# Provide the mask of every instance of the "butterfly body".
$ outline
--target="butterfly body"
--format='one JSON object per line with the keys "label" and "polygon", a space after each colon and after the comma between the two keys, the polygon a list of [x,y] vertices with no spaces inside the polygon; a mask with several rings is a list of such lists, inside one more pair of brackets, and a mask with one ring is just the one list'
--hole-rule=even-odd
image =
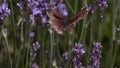
{"label": "butterfly body", "polygon": [[87,13],[88,11],[87,12],[87,7],[86,7],[82,9],[81,10],[81,11],[69,19],[67,21],[64,16],[63,16],[57,11],[56,10],[52,11],[52,12],[50,16],[51,23],[50,23],[52,28],[59,34],[63,34],[64,30],[74,23],[79,21],[83,19]]}

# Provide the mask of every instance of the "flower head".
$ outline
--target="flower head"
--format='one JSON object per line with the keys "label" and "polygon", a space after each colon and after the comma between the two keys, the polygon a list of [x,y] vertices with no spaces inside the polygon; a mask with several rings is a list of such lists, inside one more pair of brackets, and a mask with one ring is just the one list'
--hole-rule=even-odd
{"label": "flower head", "polygon": [[33,63],[32,66],[32,68],[39,68],[38,64],[37,63]]}
{"label": "flower head", "polygon": [[29,34],[30,38],[32,38],[36,35],[35,34],[34,32],[30,32]]}
{"label": "flower head", "polygon": [[0,18],[1,20],[8,17],[9,14],[10,16],[10,9],[8,8],[8,4],[4,2],[0,5]]}
{"label": "flower head", "polygon": [[68,52],[66,52],[62,54],[62,58],[64,62],[68,60]]}
{"label": "flower head", "polygon": [[33,50],[36,51],[40,48],[40,46],[39,42],[35,42],[34,44],[33,42]]}
{"label": "flower head", "polygon": [[38,54],[34,52],[30,52],[30,59],[33,60],[34,60],[37,55]]}
{"label": "flower head", "polygon": [[101,54],[101,50],[102,46],[101,43],[97,42],[94,42],[93,45],[94,46],[91,52],[89,65],[88,66],[87,68],[100,68],[100,64]]}
{"label": "flower head", "polygon": [[[52,0],[52,2],[49,1],[51,0],[28,0],[28,5],[27,3],[28,8],[29,12],[28,10],[30,20],[33,22],[37,22],[36,21],[38,18],[36,17],[39,17],[39,21],[40,19],[43,21],[41,21],[43,24],[48,22],[48,17],[47,12],[50,11],[57,10],[64,16],[66,16],[68,14],[66,8],[65,3],[64,5],[63,0]],[[24,6],[25,2],[22,1],[16,4],[20,7],[21,12],[22,11],[24,11]]]}
{"label": "flower head", "polygon": [[72,62],[74,66],[79,68],[80,66],[80,68],[83,67],[81,62],[80,61],[82,57],[82,56],[85,52],[85,51],[82,44],[78,43],[79,44],[75,43],[75,46],[72,50],[72,56],[73,54]]}
{"label": "flower head", "polygon": [[91,9],[90,10],[92,14],[97,10],[99,10],[100,11],[98,15],[99,20],[102,21],[104,19],[105,15],[104,16],[102,11],[108,7],[108,5],[107,0],[94,0],[94,2],[92,6],[91,4]]}
{"label": "flower head", "polygon": [[97,7],[101,7],[99,8],[103,9],[108,7],[107,0],[94,0],[94,5]]}

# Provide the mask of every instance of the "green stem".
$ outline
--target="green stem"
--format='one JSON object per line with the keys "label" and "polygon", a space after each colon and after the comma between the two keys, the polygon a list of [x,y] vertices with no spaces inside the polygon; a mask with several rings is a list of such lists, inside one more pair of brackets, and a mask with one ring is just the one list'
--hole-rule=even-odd
{"label": "green stem", "polygon": [[[16,63],[16,68],[18,68],[19,61],[21,54],[21,52],[23,48],[23,42],[22,40],[22,44],[19,50],[18,57]],[[21,23],[21,34],[23,38],[23,20]]]}
{"label": "green stem", "polygon": [[9,48],[8,41],[6,37],[4,37],[7,45],[6,44],[6,49],[8,53],[10,64],[10,68],[12,68],[12,61],[10,52]]}
{"label": "green stem", "polygon": [[54,33],[50,33],[51,42],[51,46],[50,49],[51,47],[50,56],[50,68],[52,68],[52,59],[53,53],[53,49],[54,37]]}
{"label": "green stem", "polygon": [[[24,68],[28,68],[28,60],[30,47],[30,45],[31,44],[27,44],[28,48],[27,49],[26,61],[26,67]],[[28,42],[29,43],[30,39]]]}
{"label": "green stem", "polygon": [[22,44],[19,51],[18,56],[16,63],[16,67],[14,68],[18,68],[19,60],[21,56],[21,52],[23,48],[23,44]]}
{"label": "green stem", "polygon": [[56,44],[57,49],[57,53],[60,60],[62,60],[61,56],[60,55],[59,45],[58,47],[59,43],[59,40],[57,38],[57,46]]}
{"label": "green stem", "polygon": [[70,34],[69,37],[69,42],[68,49],[69,47],[68,54],[68,63],[67,67],[70,68],[71,68],[71,49],[72,43],[71,43],[73,40],[73,38]]}
{"label": "green stem", "polygon": [[79,39],[79,43],[83,41],[82,40],[84,33],[86,29],[86,22],[87,16],[86,16],[83,23],[82,27],[82,31]]}
{"label": "green stem", "polygon": [[77,12],[78,0],[75,0],[75,12],[74,10],[75,14]]}
{"label": "green stem", "polygon": [[[113,14],[112,27],[111,25],[112,29],[111,38],[110,44],[111,42],[110,46],[109,57],[108,55],[107,63],[108,67],[111,68],[112,61],[113,57],[113,48],[114,44],[113,43],[115,39],[115,35],[116,27],[115,29],[116,25],[115,27],[115,22],[117,15],[117,8],[115,8],[115,0],[113,3]],[[111,55],[112,55],[112,56],[111,57]]]}
{"label": "green stem", "polygon": [[[46,36],[46,29],[43,33],[42,42],[43,40],[42,49],[42,56],[43,60],[42,58],[43,62],[42,61],[43,68],[45,68],[45,62],[44,58],[45,60],[44,56],[45,58],[44,52],[44,48],[45,42],[46,42],[44,37]],[[39,37],[40,37],[40,36],[39,35]]]}
{"label": "green stem", "polygon": [[[30,52],[30,45],[32,45],[30,44],[30,37],[28,36],[28,31],[30,31],[31,28],[30,27],[31,27],[29,23],[29,16],[28,13],[29,13],[29,10],[28,10],[28,5],[25,6],[26,7],[26,10],[24,14],[25,14],[25,17],[26,17],[26,25],[25,25],[25,40],[24,40],[24,45],[27,45],[26,65],[25,68],[27,68],[32,66],[28,66],[28,65],[31,65],[31,63],[28,64],[29,51]],[[28,4],[28,0],[26,0],[26,4]],[[25,14],[26,13],[26,14]],[[27,43],[27,44],[26,44]]]}
{"label": "green stem", "polygon": [[90,51],[93,40],[93,25],[94,15],[91,16],[90,27],[90,40],[88,49],[87,54],[88,52],[86,63],[87,61],[86,66],[88,65],[90,53],[92,51]]}
{"label": "green stem", "polygon": [[73,14],[74,14],[74,11],[72,7],[68,1],[69,0],[65,0],[66,2],[66,3],[70,9]]}
{"label": "green stem", "polygon": [[14,35],[13,34],[14,38],[14,55],[13,56],[14,60],[13,65],[15,65],[15,60],[16,60],[15,56],[16,50],[16,26],[14,17],[14,13],[13,2],[12,0],[8,0],[10,1],[11,12],[12,16],[12,23]]}
{"label": "green stem", "polygon": [[102,32],[102,22],[99,23],[98,32],[97,41],[101,42]]}
{"label": "green stem", "polygon": [[117,55],[117,50],[118,52],[119,45],[115,45],[115,49],[113,58],[111,66],[111,68],[113,68],[115,60]]}

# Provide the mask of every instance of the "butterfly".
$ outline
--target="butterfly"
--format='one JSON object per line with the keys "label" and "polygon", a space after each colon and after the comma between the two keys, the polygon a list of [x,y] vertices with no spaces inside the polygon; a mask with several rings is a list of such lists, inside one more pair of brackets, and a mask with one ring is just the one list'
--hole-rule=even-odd
{"label": "butterfly", "polygon": [[52,28],[59,34],[63,34],[63,33],[68,27],[74,23],[79,21],[83,19],[84,19],[85,16],[89,11],[88,7],[85,7],[81,9],[79,13],[75,14],[74,16],[67,20],[57,11],[55,10],[51,12],[50,21],[51,28]]}

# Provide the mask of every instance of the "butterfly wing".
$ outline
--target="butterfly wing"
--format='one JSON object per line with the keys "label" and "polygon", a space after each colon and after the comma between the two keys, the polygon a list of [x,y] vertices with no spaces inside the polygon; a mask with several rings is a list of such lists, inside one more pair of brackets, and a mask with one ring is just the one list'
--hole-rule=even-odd
{"label": "butterfly wing", "polygon": [[54,10],[53,12],[52,10],[52,14],[50,18],[51,18],[51,27],[59,34],[63,34],[63,29],[64,31],[63,25],[64,17],[62,15],[61,16],[59,12]]}
{"label": "butterfly wing", "polygon": [[85,16],[88,12],[88,7],[84,7],[86,8],[82,8],[79,13],[78,13],[72,17],[68,20],[64,22],[64,30],[68,27],[74,23],[79,21],[83,19],[84,19]]}

